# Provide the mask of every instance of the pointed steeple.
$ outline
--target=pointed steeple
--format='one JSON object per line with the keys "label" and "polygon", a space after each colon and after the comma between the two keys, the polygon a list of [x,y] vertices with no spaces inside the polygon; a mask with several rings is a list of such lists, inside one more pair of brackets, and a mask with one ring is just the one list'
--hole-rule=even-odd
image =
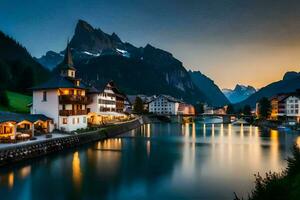
{"label": "pointed steeple", "polygon": [[65,53],[64,59],[63,63],[65,68],[69,68],[75,70],[76,70],[73,65],[73,61],[72,57],[71,50],[69,42],[69,40],[68,38],[67,47]]}
{"label": "pointed steeple", "polygon": [[71,50],[69,43],[69,39],[67,45],[67,47],[65,53],[64,59],[62,63],[61,74],[63,76],[74,78],[75,78],[75,75],[76,69],[73,65],[73,61],[72,57]]}

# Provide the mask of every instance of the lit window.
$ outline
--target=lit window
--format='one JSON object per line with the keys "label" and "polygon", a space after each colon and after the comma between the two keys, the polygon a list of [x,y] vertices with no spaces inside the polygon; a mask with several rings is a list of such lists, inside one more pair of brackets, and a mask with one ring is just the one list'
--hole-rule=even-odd
{"label": "lit window", "polygon": [[63,118],[63,124],[67,124],[68,122],[67,118]]}

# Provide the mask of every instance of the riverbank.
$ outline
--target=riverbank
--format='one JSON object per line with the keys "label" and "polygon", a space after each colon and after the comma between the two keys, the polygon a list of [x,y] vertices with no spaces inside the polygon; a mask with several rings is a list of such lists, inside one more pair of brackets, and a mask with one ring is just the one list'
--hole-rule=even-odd
{"label": "riverbank", "polygon": [[[279,173],[271,172],[266,173],[264,177],[259,173],[255,175],[255,188],[251,192],[250,196],[247,198],[250,200],[271,200],[275,199],[282,200],[280,199],[291,200],[298,200],[300,196],[300,149],[296,143],[292,149],[293,155],[287,159],[287,167],[283,171]],[[237,195],[234,200],[241,200]]]}
{"label": "riverbank", "polygon": [[[45,138],[40,140],[24,142],[16,144],[5,145],[0,148],[0,167],[14,163],[43,156],[61,151],[83,145],[89,143],[113,137],[122,133],[139,127],[144,124],[148,122],[148,119],[144,117],[140,117],[130,121],[120,124],[98,129],[93,131],[77,134],[68,135],[64,134],[59,137],[49,138]],[[58,133],[54,135],[59,135]]]}

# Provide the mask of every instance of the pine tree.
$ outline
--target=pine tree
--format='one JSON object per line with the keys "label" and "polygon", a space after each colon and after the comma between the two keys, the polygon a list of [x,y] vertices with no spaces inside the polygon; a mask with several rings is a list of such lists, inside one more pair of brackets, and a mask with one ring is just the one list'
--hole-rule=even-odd
{"label": "pine tree", "polygon": [[139,114],[140,114],[144,112],[144,108],[142,99],[140,97],[136,97],[134,104],[134,111]]}
{"label": "pine tree", "polygon": [[5,89],[0,88],[0,105],[5,106],[3,107],[8,107],[9,105],[9,100],[7,96],[7,93],[3,90]]}
{"label": "pine tree", "polygon": [[265,97],[264,97],[260,99],[259,102],[259,115],[260,115],[259,117],[264,119],[268,118],[269,114],[270,116],[271,108],[271,104],[269,100]]}

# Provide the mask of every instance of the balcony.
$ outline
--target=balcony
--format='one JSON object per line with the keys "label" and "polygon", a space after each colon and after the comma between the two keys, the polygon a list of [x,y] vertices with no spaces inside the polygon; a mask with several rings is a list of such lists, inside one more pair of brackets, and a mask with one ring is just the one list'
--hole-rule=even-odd
{"label": "balcony", "polygon": [[59,113],[60,116],[65,116],[80,115],[85,115],[87,114],[87,110],[60,110]]}
{"label": "balcony", "polygon": [[59,96],[59,103],[62,104],[90,104],[92,101],[92,99],[91,99],[86,96],[76,95],[63,95]]}

